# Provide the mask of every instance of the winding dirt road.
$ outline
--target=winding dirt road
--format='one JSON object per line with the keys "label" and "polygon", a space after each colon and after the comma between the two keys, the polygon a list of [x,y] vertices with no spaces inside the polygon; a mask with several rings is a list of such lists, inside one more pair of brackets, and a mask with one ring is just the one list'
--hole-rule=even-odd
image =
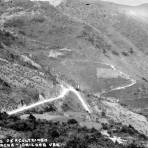
{"label": "winding dirt road", "polygon": [[[86,111],[89,113],[91,113],[92,112],[89,105],[88,104],[78,91],[73,87],[63,82],[61,85],[61,91],[59,96],[53,98],[45,99],[42,97],[41,101],[39,101],[30,105],[26,106],[21,106],[23,107],[10,111],[6,112],[10,115],[16,114],[22,112],[36,107],[40,105],[44,105],[42,104],[53,102],[53,101],[61,99],[65,97],[69,92],[73,92],[77,97]],[[125,88],[133,86],[133,85],[137,83],[136,82],[134,79],[130,78],[130,76],[120,71],[119,71],[121,75],[127,79],[131,80],[131,83],[127,85],[123,86],[120,86],[111,90],[107,91],[109,92],[114,90],[118,90],[125,89]],[[106,64],[106,65],[110,65],[111,66],[113,70],[117,70],[114,66],[110,64]]]}
{"label": "winding dirt road", "polygon": [[27,110],[34,108],[40,105],[44,105],[42,104],[53,102],[53,101],[61,99],[65,97],[69,92],[73,92],[75,94],[82,104],[82,105],[87,112],[90,113],[91,113],[91,110],[88,104],[86,103],[88,102],[85,102],[81,95],[76,89],[71,86],[66,84],[66,86],[62,85],[61,86],[61,91],[59,96],[53,98],[47,99],[42,99],[42,101],[39,101],[30,105],[26,106],[23,106],[20,108],[7,112],[9,115],[13,115]]}
{"label": "winding dirt road", "polygon": [[121,74],[119,75],[126,79],[131,81],[131,83],[123,86],[119,86],[108,91],[104,92],[106,93],[107,92],[107,93],[115,90],[119,90],[128,88],[136,84],[138,82],[136,80],[132,78],[127,74],[124,73],[116,68],[114,65],[105,63],[103,63],[111,67],[114,71],[117,71]]}

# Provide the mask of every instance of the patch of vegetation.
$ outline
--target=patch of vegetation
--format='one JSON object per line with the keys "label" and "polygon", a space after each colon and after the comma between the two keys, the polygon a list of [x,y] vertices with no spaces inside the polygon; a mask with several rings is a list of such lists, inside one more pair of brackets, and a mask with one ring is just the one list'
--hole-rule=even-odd
{"label": "patch of vegetation", "polygon": [[31,23],[43,23],[45,20],[46,19],[42,16],[35,16],[31,21]]}
{"label": "patch of vegetation", "polygon": [[113,50],[112,53],[113,54],[117,56],[119,56],[119,53]]}
{"label": "patch of vegetation", "polygon": [[134,142],[127,146],[127,148],[145,148],[143,144],[139,144],[134,141]]}
{"label": "patch of vegetation", "polygon": [[84,5],[91,5],[88,3],[86,4]]}
{"label": "patch of vegetation", "polygon": [[78,122],[74,119],[69,119],[67,123],[70,124],[78,124]]}
{"label": "patch of vegetation", "polygon": [[4,89],[8,90],[11,89],[11,86],[6,82],[0,78],[0,89],[6,90]]}
{"label": "patch of vegetation", "polygon": [[133,48],[130,48],[129,52],[130,54],[134,54],[134,52]]}
{"label": "patch of vegetation", "polygon": [[136,131],[135,130],[131,125],[127,126],[122,126],[122,127],[118,132],[124,133],[128,133],[129,135],[133,135],[138,132]]}
{"label": "patch of vegetation", "polygon": [[25,22],[25,20],[21,18],[17,17],[16,17],[12,19],[11,19],[6,22],[5,21],[4,27],[15,27],[19,28],[23,26],[24,26]]}
{"label": "patch of vegetation", "polygon": [[10,0],[8,1],[9,7],[15,6],[16,7],[23,7],[24,9],[28,9],[33,7],[34,5],[34,3],[32,1],[28,0]]}
{"label": "patch of vegetation", "polygon": [[142,80],[148,83],[148,80],[146,78],[142,77]]}
{"label": "patch of vegetation", "polygon": [[76,37],[78,38],[82,38],[88,41],[98,49],[107,50],[105,49],[110,50],[111,49],[111,45],[110,45],[107,43],[106,42],[103,37],[102,38],[103,34],[102,36],[98,34],[94,32],[92,28],[88,26],[85,26],[84,29],[79,36]]}
{"label": "patch of vegetation", "polygon": [[34,109],[29,110],[24,113],[28,114],[32,113],[33,115],[33,113],[38,114],[44,114],[46,112],[53,112],[57,111],[57,109],[54,104],[48,104],[48,105],[34,108]]}
{"label": "patch of vegetation", "polygon": [[47,138],[49,143],[54,142],[52,141],[57,142],[64,143],[64,147],[63,145],[62,148],[92,148],[90,147],[99,148],[123,148],[123,146],[116,143],[114,144],[111,140],[107,139],[100,134],[100,132],[94,129],[88,129],[85,127],[80,127],[75,119],[69,119],[68,122],[64,122],[62,123],[58,122],[54,122],[43,120],[38,120],[31,114],[28,118],[27,120],[22,120],[18,117],[14,116],[10,116],[5,113],[0,113],[0,126],[8,129],[12,129],[20,132],[24,132],[26,136],[26,138]]}
{"label": "patch of vegetation", "polygon": [[16,40],[16,36],[15,38],[10,32],[4,30],[0,30],[0,43],[2,43],[8,46],[9,46]]}
{"label": "patch of vegetation", "polygon": [[122,55],[127,56],[128,56],[130,55],[126,52],[122,52]]}
{"label": "patch of vegetation", "polygon": [[37,120],[31,113],[27,120],[21,120],[19,117],[15,116],[9,116],[7,113],[3,112],[4,113],[0,113],[0,126],[8,129],[12,129],[16,131],[22,132],[25,134],[26,138],[44,138],[48,139],[47,145],[49,143],[55,142],[64,143],[64,145],[60,147],[63,148],[145,148],[135,143],[133,143],[127,146],[124,146],[117,143],[114,143],[110,140],[101,135],[101,133],[95,129],[88,129],[85,127],[80,127],[78,123],[75,119],[70,119],[66,122],[55,122],[43,120]]}
{"label": "patch of vegetation", "polygon": [[24,35],[26,35],[25,31],[21,30],[17,31],[22,35],[26,36]]}
{"label": "patch of vegetation", "polygon": [[125,134],[132,137],[136,137],[136,138],[144,140],[148,140],[148,138],[144,135],[140,133],[136,130],[130,125],[129,126],[123,125],[120,123],[113,123],[115,122],[108,124],[104,124],[103,122],[102,127],[103,129],[108,131],[109,133],[114,134],[112,133],[116,134],[120,134],[119,135]]}

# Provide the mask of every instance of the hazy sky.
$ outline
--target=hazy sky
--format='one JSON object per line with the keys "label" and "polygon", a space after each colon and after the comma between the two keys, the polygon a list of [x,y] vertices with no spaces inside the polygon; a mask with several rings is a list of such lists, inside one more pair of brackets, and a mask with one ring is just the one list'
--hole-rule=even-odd
{"label": "hazy sky", "polygon": [[101,0],[104,1],[115,2],[116,3],[128,5],[139,5],[144,3],[148,3],[148,0]]}

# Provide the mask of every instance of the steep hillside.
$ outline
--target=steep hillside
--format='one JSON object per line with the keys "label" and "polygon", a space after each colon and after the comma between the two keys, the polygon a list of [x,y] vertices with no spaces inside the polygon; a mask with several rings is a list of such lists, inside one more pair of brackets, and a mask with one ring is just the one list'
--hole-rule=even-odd
{"label": "steep hillside", "polygon": [[[14,1],[12,5],[11,2],[5,3],[6,10],[2,13],[1,17],[3,21],[2,22],[1,39],[2,37],[1,44],[2,44],[1,51],[1,57],[4,57],[8,64],[3,64],[6,66],[2,66],[4,72],[6,72],[8,68],[12,69],[13,73],[10,73],[10,69],[7,73],[9,73],[6,78],[1,72],[1,78],[5,81],[18,88],[28,88],[32,87],[41,93],[46,97],[50,97],[48,93],[46,93],[52,86],[49,81],[55,81],[56,77],[68,82],[75,86],[80,85],[81,89],[90,91],[94,93],[100,93],[105,91],[109,91],[113,89],[119,88],[121,86],[125,87],[132,84],[132,80],[128,75],[124,74],[108,65],[103,61],[108,59],[108,55],[104,55],[105,49],[112,50],[114,46],[102,33],[97,31],[89,25],[74,20],[63,14],[58,10],[52,6],[47,4],[47,2],[42,3],[30,2],[20,1],[22,2]],[[34,72],[36,73],[34,78],[31,78],[33,74],[25,74],[25,70],[32,73]],[[103,74],[108,72],[113,73],[112,76],[107,75],[105,78]],[[30,85],[30,80],[35,78],[34,82]],[[18,75],[17,80],[13,77],[17,74]],[[41,89],[41,85],[44,85],[45,89]],[[39,86],[33,83],[39,83]],[[9,42],[5,43],[6,39]],[[103,73],[99,73],[100,70]],[[22,72],[20,74],[19,70]],[[21,78],[23,80],[18,80]],[[10,6],[12,7],[10,10]],[[13,66],[13,62],[15,63]]]}
{"label": "steep hillside", "polygon": [[[79,1],[70,0],[65,4],[59,5],[59,10],[69,17],[79,22],[83,22],[93,29],[97,33],[97,37],[95,36],[89,38],[88,42],[93,45],[95,45],[96,51],[100,52],[99,53],[97,59],[97,60],[101,60],[105,63],[113,66],[124,73],[128,75],[136,81],[136,84],[124,90],[118,91],[118,90],[113,93],[112,97],[116,97],[120,99],[122,103],[133,105],[131,104],[138,104],[137,98],[141,99],[141,102],[146,103],[145,98],[147,95],[147,89],[144,91],[142,87],[147,88],[147,81],[148,75],[147,70],[148,66],[147,55],[147,41],[148,37],[147,24],[147,13],[148,9],[145,5],[141,6],[134,7],[118,5],[112,3],[96,1],[79,0]],[[141,103],[138,108],[142,108],[144,107]],[[117,92],[123,92],[122,95]],[[127,96],[125,92],[128,92]],[[103,43],[102,38],[104,41]],[[137,91],[140,90],[140,92]]]}
{"label": "steep hillside", "polygon": [[[5,1],[0,1],[0,102],[1,100],[0,109],[7,113],[2,113],[0,121],[2,127],[22,132],[27,136],[25,131],[22,131],[15,126],[15,122],[11,123],[12,118],[16,119],[15,114],[22,117],[23,121],[19,118],[17,124],[21,123],[19,128],[25,126],[30,129],[24,121],[31,112],[37,119],[44,120],[63,121],[75,118],[78,122],[80,126],[85,126],[90,129],[94,128],[106,136],[106,139],[111,139],[114,143],[118,142],[127,145],[135,140],[144,143],[147,141],[148,133],[148,122],[147,118],[140,114],[148,115],[147,109],[148,79],[147,38],[148,40],[146,7],[141,6],[137,7],[129,7],[100,1],[76,0],[70,0],[64,1],[59,5],[55,5],[47,1],[42,2],[38,1],[21,0]],[[40,130],[41,122],[33,122],[35,118],[31,116],[33,120],[28,122],[36,133],[35,124]],[[120,147],[115,144],[111,147]],[[68,132],[69,136],[72,133]],[[131,137],[128,140],[127,136]],[[7,114],[11,115],[10,118]]]}

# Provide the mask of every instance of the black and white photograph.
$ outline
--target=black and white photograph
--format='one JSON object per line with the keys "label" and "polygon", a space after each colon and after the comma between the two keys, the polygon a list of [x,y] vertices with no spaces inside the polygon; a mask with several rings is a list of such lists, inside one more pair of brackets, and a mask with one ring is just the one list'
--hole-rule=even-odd
{"label": "black and white photograph", "polygon": [[148,0],[0,0],[0,148],[148,148]]}

